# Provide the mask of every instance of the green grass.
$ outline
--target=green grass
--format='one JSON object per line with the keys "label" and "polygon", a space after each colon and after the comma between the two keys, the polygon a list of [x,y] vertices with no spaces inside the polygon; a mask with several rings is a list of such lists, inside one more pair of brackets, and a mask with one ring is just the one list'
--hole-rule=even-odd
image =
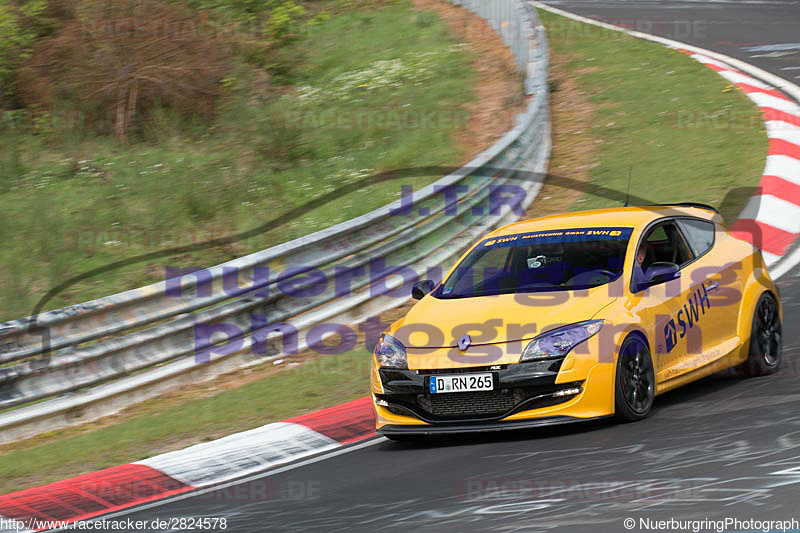
{"label": "green grass", "polygon": [[[309,27],[303,38],[282,49],[271,70],[260,70],[239,60],[225,81],[227,92],[212,123],[189,120],[162,111],[150,119],[143,134],[127,145],[82,130],[20,129],[0,125],[0,282],[0,321],[29,315],[37,299],[69,277],[125,258],[252,229],[299,205],[367,175],[384,170],[425,165],[453,165],[465,157],[454,141],[455,128],[317,128],[312,121],[287,121],[287,116],[319,119],[322,112],[349,113],[360,111],[460,111],[474,98],[471,54],[458,44],[448,25],[433,14],[416,12],[408,0],[399,0],[365,9],[338,10],[336,15]],[[373,186],[326,205],[267,234],[240,243],[120,269],[71,287],[47,304],[50,309],[137,287],[164,278],[163,265],[209,266],[298,237],[367,212],[399,197],[400,185],[392,182]],[[416,187],[440,176],[423,176],[403,181]]]}
{"label": "green grass", "polygon": [[[73,429],[61,430],[56,433],[62,437],[55,440],[45,434],[0,455],[0,495],[5,493],[87,472],[135,461],[181,447],[201,436],[208,440],[288,418],[325,405],[333,405],[365,396],[368,392],[369,354],[362,349],[336,356],[307,360],[299,366],[279,370],[277,374],[212,396],[194,399],[173,405],[157,399],[146,402],[136,407],[137,415],[117,424],[85,432],[78,432]],[[43,438],[46,444],[38,444]]]}
{"label": "green grass", "polygon": [[[632,194],[654,202],[697,201],[719,206],[730,189],[757,186],[763,168],[767,142],[758,110],[747,97],[710,69],[684,54],[650,42],[580,23],[540,10],[552,51],[568,56],[568,68],[572,71],[596,108],[590,134],[602,142],[595,148],[597,165],[591,172],[593,183],[625,192],[629,173],[632,169]],[[609,206],[608,199],[586,193],[576,205],[577,210]],[[710,121],[701,119],[715,114],[731,117],[753,117],[736,121],[733,127],[711,127]],[[739,195],[723,212],[729,221],[735,220],[748,197]],[[744,122],[752,127],[739,127]]]}

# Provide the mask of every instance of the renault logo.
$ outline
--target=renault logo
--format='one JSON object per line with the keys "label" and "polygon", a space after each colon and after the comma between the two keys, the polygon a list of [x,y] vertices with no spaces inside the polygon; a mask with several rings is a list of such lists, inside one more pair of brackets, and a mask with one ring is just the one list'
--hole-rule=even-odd
{"label": "renault logo", "polygon": [[463,335],[458,342],[458,346],[459,348],[462,352],[467,350],[471,344],[472,341],[470,336],[468,335]]}

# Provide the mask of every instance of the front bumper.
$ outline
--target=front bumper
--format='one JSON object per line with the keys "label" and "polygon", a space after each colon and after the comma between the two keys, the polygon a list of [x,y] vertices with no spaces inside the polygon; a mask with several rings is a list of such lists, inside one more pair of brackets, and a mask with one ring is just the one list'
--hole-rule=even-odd
{"label": "front bumper", "polygon": [[[377,431],[384,434],[415,433],[455,433],[541,426],[604,417],[614,413],[614,363],[599,363],[583,358],[571,362],[569,355],[566,360],[557,360],[455,369],[427,370],[399,370],[383,369],[374,364],[372,375],[372,395]],[[429,394],[427,379],[433,374],[488,373],[493,374],[494,388],[492,392]]]}
{"label": "front bumper", "polygon": [[[376,403],[395,415],[412,417],[427,423],[454,424],[499,421],[521,411],[553,406],[569,401],[582,391],[582,382],[555,383],[564,358],[497,366],[436,370],[409,370],[379,369],[383,392],[374,396]],[[433,394],[429,392],[428,381],[431,376],[446,374],[471,374],[476,373],[491,373],[495,385],[492,391]]]}
{"label": "front bumper", "polygon": [[386,425],[376,431],[380,434],[386,436],[406,436],[410,435],[429,436],[490,432],[525,429],[530,428],[567,424],[579,422],[585,422],[607,418],[612,415],[606,415],[590,418],[580,418],[568,416],[557,416],[504,422],[437,425]]}

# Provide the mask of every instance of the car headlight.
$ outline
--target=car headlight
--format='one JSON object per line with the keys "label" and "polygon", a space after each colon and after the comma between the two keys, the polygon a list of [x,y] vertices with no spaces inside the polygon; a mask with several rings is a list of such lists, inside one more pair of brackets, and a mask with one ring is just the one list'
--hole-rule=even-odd
{"label": "car headlight", "polygon": [[374,349],[374,353],[380,366],[386,368],[390,368],[407,369],[407,357],[405,347],[395,338],[387,334],[382,334]]}
{"label": "car headlight", "polygon": [[599,332],[603,325],[603,320],[590,320],[554,329],[535,338],[529,343],[523,352],[520,362],[564,356],[568,354],[573,348]]}

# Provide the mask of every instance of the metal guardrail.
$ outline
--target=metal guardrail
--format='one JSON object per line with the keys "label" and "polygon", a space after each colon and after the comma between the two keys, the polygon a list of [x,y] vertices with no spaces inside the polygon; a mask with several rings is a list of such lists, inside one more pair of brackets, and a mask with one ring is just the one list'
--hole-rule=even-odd
{"label": "metal guardrail", "polygon": [[[280,349],[271,349],[265,356],[251,353],[253,341],[264,341],[275,323],[288,322],[297,330],[298,348],[303,349],[305,335],[313,326],[325,323],[355,324],[405,301],[374,290],[366,276],[351,278],[347,295],[336,294],[336,280],[343,268],[358,269],[379,256],[389,265],[405,265],[423,276],[431,266],[450,266],[473,241],[490,229],[517,219],[510,207],[491,214],[488,203],[493,185],[514,184],[526,189],[525,207],[534,199],[546,170],[550,149],[550,129],[547,86],[548,54],[543,30],[532,7],[522,0],[451,0],[486,19],[513,52],[519,71],[525,75],[529,103],[526,111],[517,117],[516,124],[502,139],[463,168],[414,193],[415,208],[410,215],[396,216],[399,201],[319,232],[205,270],[200,276],[189,275],[81,304],[0,325],[0,410],[0,443],[110,413],[182,383],[205,379],[250,364],[257,364],[280,356]],[[222,322],[238,326],[242,344],[234,354],[210,355],[206,363],[196,364],[195,325]],[[288,279],[302,280],[303,272],[313,268],[324,272],[329,282],[322,293],[307,297],[288,296],[275,292],[265,297],[263,292]],[[457,215],[445,214],[442,187],[467,185],[469,192],[459,199]],[[282,270],[284,275],[263,284],[260,274],[265,267]],[[269,315],[270,325],[252,325],[252,315]],[[231,292],[230,273],[235,273],[239,289]],[[399,280],[390,276],[385,288],[397,287]],[[43,345],[42,328],[49,332],[49,346]]]}
{"label": "metal guardrail", "polygon": [[484,18],[510,49],[515,60],[518,71],[525,75],[527,93],[531,94],[540,88],[546,77],[542,78],[537,74],[541,71],[539,63],[543,61],[547,64],[548,56],[546,49],[546,40],[535,11],[529,3],[521,0],[449,0],[453,4],[461,6]]}

